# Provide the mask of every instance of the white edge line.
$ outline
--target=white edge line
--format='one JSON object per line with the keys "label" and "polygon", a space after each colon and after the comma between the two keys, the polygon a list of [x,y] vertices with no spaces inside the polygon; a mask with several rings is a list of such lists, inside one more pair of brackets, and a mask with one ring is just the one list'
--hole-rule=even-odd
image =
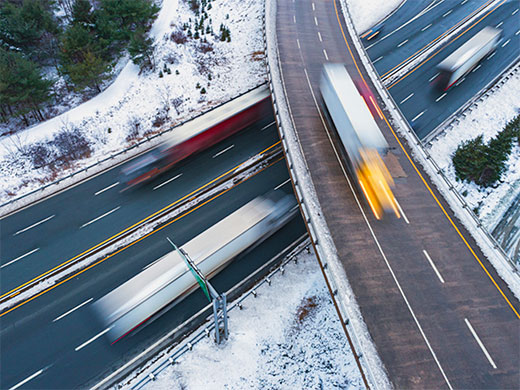
{"label": "white edge line", "polygon": [[262,131],[270,127],[276,123],[274,120],[273,122],[272,122],[260,129],[260,131]]}
{"label": "white edge line", "polygon": [[214,158],[228,151],[233,148],[234,148],[235,145],[234,144],[226,148],[215,154],[212,158]]}
{"label": "white edge line", "polygon": [[109,327],[107,328],[95,336],[85,342],[79,346],[75,348],[75,351],[79,351],[80,350],[90,343],[94,341],[112,329],[112,327]]}
{"label": "white edge line", "polygon": [[437,73],[431,77],[428,81],[430,82],[434,80],[439,74],[440,73]]}
{"label": "white edge line", "polygon": [[423,115],[424,114],[426,110],[423,111],[413,118],[412,121],[413,122]]}
{"label": "white edge line", "polygon": [[40,370],[36,372],[30,376],[9,389],[10,390],[14,390],[18,388],[36,377],[42,373],[45,370],[41,369]]}
{"label": "white edge line", "polygon": [[5,267],[21,259],[26,257],[39,250],[41,248],[36,248],[32,250],[31,251],[24,254],[14,259],[7,263],[0,266],[0,269]]}
{"label": "white edge line", "polygon": [[409,223],[409,221],[400,205],[396,198],[394,196],[394,199],[399,210],[403,218],[408,225]]}
{"label": "white edge line", "polygon": [[171,178],[164,182],[154,187],[153,190],[155,190],[161,187],[182,176],[182,173],[181,173]]}
{"label": "white edge line", "polygon": [[434,270],[437,276],[441,282],[442,283],[444,284],[445,282],[442,276],[433,262],[426,250],[423,250],[423,253],[429,262],[431,266]]}
{"label": "white edge line", "polygon": [[404,103],[412,97],[414,96],[414,93],[411,93],[411,94],[401,101],[400,104],[403,104]]}
{"label": "white edge line", "polygon": [[14,235],[15,236],[28,230],[45,222],[55,217],[55,215],[52,215],[48,217],[27,227],[21,230],[17,231]]}
{"label": "white edge line", "polygon": [[153,262],[149,264],[142,268],[142,270],[144,270],[150,267],[163,258],[160,258],[153,261]]}
{"label": "white edge line", "polygon": [[101,219],[118,210],[122,206],[117,206],[117,207],[109,211],[104,214],[99,216],[96,218],[82,225],[81,225],[80,229],[89,225]]}
{"label": "white edge line", "polygon": [[[343,164],[340,162],[343,173],[347,181],[366,224],[370,231],[373,239],[391,274],[394,281],[397,286],[399,291],[421,334],[444,379],[450,390],[454,390],[442,367],[438,359],[415,314],[387,258],[380,244],[361,204],[343,167]],[[341,161],[330,136],[329,131],[321,114],[311,83],[305,67],[304,70],[307,80],[308,85],[311,91],[316,108],[317,109],[321,120],[326,130],[329,139],[335,152],[336,158]]]}
{"label": "white edge line", "polygon": [[120,183],[118,182],[116,182],[103,189],[96,192],[95,195],[96,196],[116,186]]}
{"label": "white edge line", "polygon": [[487,358],[489,362],[494,369],[498,368],[497,367],[487,350],[478,336],[467,318],[465,318],[466,325],[467,325],[475,339]]}
{"label": "white edge line", "polygon": [[70,314],[76,310],[87,304],[93,300],[93,298],[91,298],[86,301],[82,303],[70,310],[54,319],[53,322],[55,322],[61,319]]}
{"label": "white edge line", "polygon": [[290,179],[287,179],[287,180],[275,187],[274,190],[277,190],[289,182],[290,182]]}
{"label": "white edge line", "polygon": [[447,95],[447,93],[443,93],[442,95],[438,97],[435,101],[438,102],[442,99]]}

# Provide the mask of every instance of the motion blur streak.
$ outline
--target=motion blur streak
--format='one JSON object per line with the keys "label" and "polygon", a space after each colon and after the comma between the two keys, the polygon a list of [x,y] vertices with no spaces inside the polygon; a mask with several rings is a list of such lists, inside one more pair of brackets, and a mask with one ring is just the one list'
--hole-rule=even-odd
{"label": "motion blur streak", "polygon": [[[12,311],[20,307],[57,287],[99,264],[100,264],[119,253],[148,237],[160,231],[164,228],[177,221],[208,203],[219,197],[243,182],[235,184],[226,189],[175,218],[149,233],[118,250],[110,254],[98,261],[88,266],[42,291],[32,296],[13,307],[0,314],[0,318]],[[245,179],[246,181],[268,168],[274,165],[283,159],[283,157],[257,171]],[[272,146],[279,144],[282,141],[280,141]]]}
{"label": "motion blur streak", "polygon": [[[520,315],[501,289],[496,282],[482,262],[448,214],[424,178],[406,150],[386,117],[384,115],[384,119],[388,127],[410,163],[433,198],[451,224],[479,264],[501,295],[518,318],[520,320]],[[368,86],[361,72],[346,38],[340,20],[337,5],[337,0],[334,0],[334,4],[337,21],[339,25],[345,43],[356,68],[368,89]]]}

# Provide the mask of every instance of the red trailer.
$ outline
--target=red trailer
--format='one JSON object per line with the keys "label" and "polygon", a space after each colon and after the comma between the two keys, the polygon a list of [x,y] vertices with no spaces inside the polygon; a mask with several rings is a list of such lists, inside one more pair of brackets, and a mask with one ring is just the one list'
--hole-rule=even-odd
{"label": "red trailer", "polygon": [[166,141],[157,148],[136,160],[122,169],[122,180],[128,188],[145,182],[158,174],[167,170],[179,162],[196,153],[205,150],[257,121],[268,114],[271,105],[268,87],[263,85],[188,122],[173,130]]}

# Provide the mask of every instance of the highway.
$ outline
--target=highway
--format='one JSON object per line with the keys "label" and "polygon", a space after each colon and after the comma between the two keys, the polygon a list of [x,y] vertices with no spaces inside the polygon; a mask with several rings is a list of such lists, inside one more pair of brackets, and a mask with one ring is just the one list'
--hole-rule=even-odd
{"label": "highway", "polygon": [[91,248],[169,204],[179,199],[277,142],[278,137],[272,116],[256,124],[217,145],[179,165],[139,189],[120,192],[123,184],[118,184],[121,165],[65,191],[1,220],[0,241],[2,245],[0,283],[0,295],[5,294],[20,285]]}
{"label": "highway", "polygon": [[[363,40],[367,52],[389,91],[420,139],[424,139],[440,124],[455,111],[502,72],[508,66],[520,57],[520,4],[515,0],[489,1],[476,0],[472,1],[445,0],[428,3],[408,1],[384,22],[381,34],[371,41]],[[435,66],[462,45],[485,26],[492,26],[503,30],[501,40],[495,52],[485,59],[471,72],[445,93],[437,91],[431,84],[437,73]],[[446,31],[467,19],[478,10],[484,11],[476,20],[469,23],[462,31],[438,47],[433,52],[395,80],[388,79],[393,68],[394,68],[432,42],[440,41]]]}
{"label": "highway", "polygon": [[[391,126],[385,108],[376,120],[391,148],[385,161],[396,183],[395,192],[402,218],[389,217],[382,221],[376,220],[363,198],[352,184],[340,157],[341,149],[335,133],[322,114],[319,81],[322,64],[326,62],[344,63],[352,75],[361,74],[371,88],[375,91],[355,52],[342,16],[338,0],[323,2],[308,0],[279,0],[277,4],[277,40],[285,91],[291,114],[320,203],[342,265],[352,287],[366,324],[394,388],[486,388],[517,389],[520,384],[520,339],[520,304],[494,270],[464,227],[460,225],[447,205],[422,170],[411,158],[411,151]],[[417,88],[424,88],[424,84],[412,84]]]}
{"label": "highway", "polygon": [[[82,388],[100,379],[112,369],[116,368],[195,313],[208,302],[199,290],[164,315],[133,335],[125,337],[112,346],[102,337],[94,338],[104,329],[97,327],[88,309],[89,304],[132,277],[149,264],[172,249],[166,237],[181,245],[260,194],[279,187],[276,191],[292,192],[285,163],[281,160],[203,206],[126,249],[67,282],[2,317],[0,334],[2,369],[0,388],[9,388],[38,373],[20,388],[58,389]],[[213,280],[218,291],[224,291],[241,280],[279,252],[304,233],[304,226],[299,215],[277,234],[246,254],[241,256]],[[140,188],[135,195],[148,193],[148,188]]]}

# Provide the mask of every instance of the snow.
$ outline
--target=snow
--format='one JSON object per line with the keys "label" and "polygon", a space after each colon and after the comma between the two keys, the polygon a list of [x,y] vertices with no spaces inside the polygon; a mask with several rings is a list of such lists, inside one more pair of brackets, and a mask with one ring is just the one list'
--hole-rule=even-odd
{"label": "snow", "polygon": [[[3,184],[0,190],[0,203],[27,192],[42,185],[43,182],[62,177],[74,170],[78,170],[131,145],[133,141],[127,138],[134,122],[139,122],[139,138],[143,138],[145,132],[157,132],[161,130],[152,126],[156,117],[168,113],[170,119],[162,128],[183,122],[196,115],[228,100],[266,81],[262,36],[262,24],[263,2],[258,0],[220,0],[212,3],[213,8],[207,12],[212,21],[213,30],[217,33],[222,22],[231,29],[231,42],[221,42],[217,39],[207,39],[214,45],[214,53],[202,54],[198,48],[200,40],[191,39],[185,44],[177,44],[169,39],[171,33],[195,17],[183,0],[164,0],[159,14],[150,31],[156,45],[155,55],[157,62],[157,71],[139,74],[139,68],[128,60],[115,81],[104,91],[90,100],[60,115],[40,124],[0,139],[0,180]],[[91,144],[93,151],[91,156],[75,163],[69,171],[53,173],[47,168],[34,169],[28,156],[23,154],[20,149],[34,143],[51,141],[63,127],[79,127]],[[171,74],[165,73],[161,79],[158,72],[165,65],[170,68]],[[203,95],[196,87],[198,82],[208,92]],[[178,97],[181,103],[176,109],[171,102]],[[207,77],[211,72],[212,80]],[[204,66],[207,70],[199,71]]]}
{"label": "snow", "polygon": [[[150,382],[142,388],[147,390],[202,389],[309,389],[313,388],[340,389],[358,389],[364,387],[359,371],[344,334],[314,255],[303,253],[298,256],[298,263],[291,262],[286,266],[284,275],[278,273],[273,277],[271,287],[266,284],[256,290],[259,295],[255,298],[250,296],[243,302],[243,310],[235,309],[229,313],[229,339],[220,345],[216,345],[211,338],[205,338],[177,360],[176,364],[165,369],[159,374],[154,382]],[[131,384],[122,389],[131,389]]]}
{"label": "snow", "polygon": [[460,143],[482,135],[485,143],[497,135],[511,119],[520,114],[520,72],[518,72],[489,96],[477,102],[456,121],[445,129],[442,134],[432,141],[429,147],[429,152],[443,171],[472,209],[478,208],[478,214],[484,225],[489,231],[493,230],[518,194],[520,194],[520,147],[515,142],[510,156],[506,164],[506,171],[502,176],[501,181],[494,187],[483,189],[473,183],[457,181],[451,158]]}
{"label": "snow", "polygon": [[385,18],[392,12],[402,4],[406,0],[346,0],[349,7],[349,11],[355,27],[358,33],[362,33],[378,23]]}

